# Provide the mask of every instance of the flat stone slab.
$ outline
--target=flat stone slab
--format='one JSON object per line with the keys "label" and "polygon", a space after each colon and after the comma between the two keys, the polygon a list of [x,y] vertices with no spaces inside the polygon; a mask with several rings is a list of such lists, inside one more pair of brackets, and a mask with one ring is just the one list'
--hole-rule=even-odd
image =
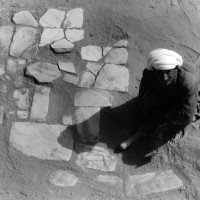
{"label": "flat stone slab", "polygon": [[105,59],[105,63],[114,64],[119,64],[119,65],[121,64],[122,65],[127,63],[128,57],[128,53],[127,49],[123,48],[114,48],[106,55]]}
{"label": "flat stone slab", "polygon": [[13,22],[14,20],[15,24],[21,25],[34,27],[38,27],[38,22],[36,20],[29,11],[20,11],[22,12],[15,13],[13,17]]}
{"label": "flat stone slab", "polygon": [[58,65],[61,71],[62,69],[63,71],[75,74],[77,74],[75,70],[74,64],[71,62],[69,62],[65,63],[67,62],[62,62],[58,61]]}
{"label": "flat stone slab", "polygon": [[27,119],[28,117],[28,112],[23,110],[18,110],[17,113],[16,113],[19,119]]}
{"label": "flat stone slab", "polygon": [[59,41],[62,39],[64,39],[64,33],[63,29],[59,28],[55,28],[53,29],[49,28],[45,28],[42,33],[41,38],[41,40],[39,46],[45,46],[54,42]]}
{"label": "flat stone slab", "polygon": [[103,171],[115,171],[115,169],[117,161],[115,157],[110,154],[107,150],[103,148],[98,146],[86,145],[81,144],[77,146],[77,149],[78,157],[75,163],[76,163],[76,165],[84,169],[87,168]]}
{"label": "flat stone slab", "polygon": [[105,56],[109,53],[112,48],[113,47],[103,47],[103,56]]}
{"label": "flat stone slab", "polygon": [[89,62],[86,64],[86,69],[87,69],[92,73],[95,75],[97,75],[101,68],[103,67],[104,63]]}
{"label": "flat stone slab", "polygon": [[94,85],[95,88],[103,89],[114,90],[123,92],[127,92],[128,91],[129,79],[129,71],[125,66],[121,65],[110,64],[106,64],[101,70],[98,75],[96,81]]}
{"label": "flat stone slab", "polygon": [[38,82],[43,83],[47,83],[52,82],[52,81],[57,79],[62,75],[60,71],[59,70],[57,65],[55,65],[48,63],[41,62],[37,62],[30,65],[26,68],[26,75],[33,76]]}
{"label": "flat stone slab", "polygon": [[88,46],[82,47],[81,51],[81,55],[82,59],[90,61],[95,61],[95,62],[101,59],[102,57],[102,48],[98,46],[90,45]]}
{"label": "flat stone slab", "polygon": [[67,28],[82,28],[83,24],[83,9],[81,8],[74,8],[76,9],[69,10],[66,14],[66,18],[64,22],[64,27]]}
{"label": "flat stone slab", "polygon": [[23,109],[25,110],[29,108],[29,89],[25,88],[22,89],[18,90],[16,90],[14,91],[13,96],[15,104],[19,109]]}
{"label": "flat stone slab", "polygon": [[176,175],[174,174],[172,170],[168,170],[170,171],[160,172],[156,172],[139,175],[129,176],[125,186],[125,194],[128,196],[133,196],[133,197],[137,196],[141,196],[149,194],[154,193],[162,192],[174,189],[176,189],[182,186],[183,184],[182,180]]}
{"label": "flat stone slab", "polygon": [[77,86],[78,86],[78,87],[89,88],[93,87],[93,85],[95,81],[95,77],[93,73],[92,75],[92,73],[88,71],[84,71],[82,74]]}
{"label": "flat stone slab", "polygon": [[32,27],[17,27],[16,31],[14,35],[13,40],[10,47],[10,55],[15,57],[19,57],[24,50],[25,50],[36,42],[35,38],[37,31],[37,29]]}
{"label": "flat stone slab", "polygon": [[48,181],[52,184],[56,186],[64,187],[75,186],[78,181],[78,179],[75,175],[68,171],[64,170],[58,170],[54,172],[49,176]]}
{"label": "flat stone slab", "polygon": [[[10,140],[9,142],[11,146],[22,152],[28,156],[32,156],[40,159],[47,160],[62,160],[69,161],[71,157],[73,145],[73,140],[71,136],[71,135],[66,132],[66,126],[60,125],[51,125],[42,123],[20,122],[13,122],[12,124],[11,131]],[[65,135],[66,139],[64,148],[58,141],[58,139],[63,132]]]}
{"label": "flat stone slab", "polygon": [[48,9],[48,11],[40,18],[39,22],[42,27],[47,28],[47,27],[52,28],[60,28],[62,21],[64,20],[65,12],[60,10],[54,9]]}
{"label": "flat stone slab", "polygon": [[85,107],[83,106],[90,107],[105,107],[110,106],[112,105],[111,100],[112,102],[112,96],[107,92],[102,90],[94,89],[88,89],[90,90],[86,90],[80,91],[75,93],[74,101],[74,105],[76,106],[80,106]]}
{"label": "flat stone slab", "polygon": [[0,26],[0,56],[5,57],[7,57],[9,53],[9,49],[11,42],[14,30],[15,29],[11,26]]}
{"label": "flat stone slab", "polygon": [[100,113],[100,108],[98,107],[77,107],[75,111],[74,118],[74,124],[78,125],[77,126],[77,130],[81,141],[84,142],[97,142],[99,139],[99,129]]}
{"label": "flat stone slab", "polygon": [[81,40],[84,39],[84,30],[76,29],[67,29],[65,32],[66,39],[70,41],[71,42],[76,42]]}
{"label": "flat stone slab", "polygon": [[31,111],[30,119],[32,120],[39,121],[46,121],[47,113],[48,115],[49,103],[49,98],[50,88],[48,87],[37,85],[36,84],[33,100]]}
{"label": "flat stone slab", "polygon": [[79,80],[79,76],[76,74],[65,73],[63,77],[63,81],[64,81],[71,84],[76,85],[77,85]]}
{"label": "flat stone slab", "polygon": [[51,48],[57,53],[63,53],[70,52],[74,49],[75,45],[71,42],[65,39],[61,39],[63,40],[60,40],[51,44]]}

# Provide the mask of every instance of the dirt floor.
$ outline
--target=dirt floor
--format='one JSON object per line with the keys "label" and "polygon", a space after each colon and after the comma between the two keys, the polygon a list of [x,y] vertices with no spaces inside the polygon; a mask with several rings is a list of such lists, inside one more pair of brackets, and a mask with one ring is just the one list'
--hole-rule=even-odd
{"label": "dirt floor", "polygon": [[[67,162],[42,160],[33,157],[29,157],[9,146],[10,131],[12,122],[18,120],[9,112],[16,109],[11,96],[16,88],[13,80],[5,82],[8,91],[6,94],[0,94],[0,101],[5,110],[5,115],[4,122],[0,129],[0,199],[4,200],[69,200],[109,200],[126,199],[189,200],[195,200],[200,199],[200,165],[199,161],[200,149],[200,142],[199,130],[196,130],[193,125],[189,126],[184,137],[176,144],[166,144],[159,148],[159,153],[154,156],[150,159],[144,159],[143,155],[145,151],[145,147],[142,142],[136,144],[124,153],[116,154],[118,162],[121,163],[113,174],[119,176],[123,179],[128,175],[142,174],[154,171],[163,171],[172,169],[179,177],[183,181],[183,185],[180,189],[148,195],[144,197],[123,197],[119,194],[100,187],[93,184],[92,179],[99,173],[93,170],[88,173],[80,169],[72,163]],[[130,74],[129,89],[129,93],[123,93],[110,91],[114,97],[115,101],[113,107],[117,107],[137,96],[139,83],[146,64],[146,57],[148,52],[156,48],[167,48],[175,50],[183,56],[184,60],[194,64],[200,63],[200,2],[196,0],[0,0],[0,22],[1,26],[12,25],[11,19],[14,13],[23,10],[29,10],[37,20],[46,12],[48,8],[55,8],[66,11],[70,9],[79,7],[84,9],[84,22],[85,38],[76,47],[76,48],[70,56],[64,55],[59,55],[59,59],[66,60],[74,60],[79,69],[79,74],[83,70],[82,67],[85,64],[80,55],[80,47],[91,44],[101,46],[109,46],[121,39],[127,39],[129,55],[128,62],[128,67]],[[51,110],[48,116],[47,122],[52,123],[61,123],[63,114],[73,112],[74,110],[71,99],[68,94],[73,95],[75,92],[73,86],[56,81],[54,85],[51,85],[52,91],[51,95],[52,99],[50,106]],[[50,172],[58,169],[67,169],[73,171],[80,179],[82,183],[75,187],[60,188],[52,185],[46,181]],[[112,152],[122,137],[116,137],[117,127],[114,120],[102,117],[100,128],[100,133],[102,137],[100,145],[107,148]],[[58,55],[53,53],[46,47],[39,48],[38,57],[46,61],[53,63],[57,61]],[[30,90],[33,95],[33,84],[29,79],[25,83]],[[1,77],[1,82],[5,81],[5,77]],[[75,152],[71,161],[76,158]]]}

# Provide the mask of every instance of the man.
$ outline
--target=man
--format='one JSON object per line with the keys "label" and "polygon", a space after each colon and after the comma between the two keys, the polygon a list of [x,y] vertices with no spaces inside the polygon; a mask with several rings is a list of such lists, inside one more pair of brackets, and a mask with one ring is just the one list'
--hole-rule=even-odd
{"label": "man", "polygon": [[122,143],[120,145],[121,149],[125,149],[132,143],[140,137],[144,135],[149,135],[153,131],[157,134],[163,133],[172,130],[176,130],[177,132],[185,128],[193,119],[196,109],[197,105],[198,89],[198,80],[197,75],[193,66],[188,65],[184,64],[181,56],[177,53],[171,50],[165,49],[157,49],[150,52],[148,57],[146,70],[144,69],[139,91],[139,99],[144,117],[144,121],[142,122],[140,127],[136,133]]}

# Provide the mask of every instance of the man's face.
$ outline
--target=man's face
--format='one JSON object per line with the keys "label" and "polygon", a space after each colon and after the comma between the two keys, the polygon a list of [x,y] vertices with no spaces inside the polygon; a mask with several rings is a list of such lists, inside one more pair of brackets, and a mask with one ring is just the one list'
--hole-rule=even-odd
{"label": "man's face", "polygon": [[167,70],[155,70],[154,68],[154,72],[158,81],[162,84],[165,85],[170,85],[176,77],[177,73],[176,67],[175,69]]}

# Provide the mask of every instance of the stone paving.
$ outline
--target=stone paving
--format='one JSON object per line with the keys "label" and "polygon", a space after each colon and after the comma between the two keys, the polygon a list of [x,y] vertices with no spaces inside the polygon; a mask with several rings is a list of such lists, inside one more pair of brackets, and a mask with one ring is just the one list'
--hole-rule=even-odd
{"label": "stone paving", "polygon": [[[66,62],[58,61],[57,65],[40,61],[36,62],[32,62],[32,58],[36,57],[39,48],[49,45],[54,52],[59,53],[71,52],[74,48],[76,43],[84,39],[84,31],[83,27],[84,11],[82,8],[75,8],[66,12],[52,8],[43,15],[38,22],[29,11],[22,11],[14,14],[13,19],[16,27],[8,26],[0,26],[0,55],[8,60],[6,66],[0,66],[0,75],[5,78],[12,78],[12,74],[18,73],[25,70],[25,75],[29,77],[34,77],[37,81],[32,97],[29,90],[23,83],[23,75],[19,76],[15,79],[15,86],[19,88],[13,92],[13,98],[16,108],[16,115],[19,120],[12,123],[10,138],[9,142],[11,146],[28,156],[32,156],[44,160],[62,160],[70,162],[73,150],[78,154],[75,165],[81,169],[96,170],[99,174],[93,181],[96,186],[120,195],[123,193],[123,188],[125,188],[124,194],[128,197],[142,196],[152,193],[156,193],[174,189],[181,187],[184,184],[172,170],[160,172],[154,172],[138,175],[127,175],[127,179],[123,180],[117,176],[111,176],[108,172],[114,172],[118,163],[115,155],[97,144],[93,146],[82,144],[78,144],[74,147],[75,142],[70,132],[67,132],[67,127],[73,124],[77,124],[77,129],[83,142],[97,142],[99,135],[99,112],[102,107],[111,106],[113,98],[109,91],[127,92],[129,84],[129,71],[127,67],[128,53],[127,46],[129,41],[125,40],[118,41],[111,47],[103,47],[90,44],[81,48],[81,58],[87,62],[84,70],[82,74],[77,73],[75,64],[72,62]],[[51,100],[50,96],[51,88],[50,84],[60,78],[65,82],[71,84],[78,89],[74,97],[74,101],[75,111],[73,115],[63,115],[63,124],[50,124],[46,122],[50,108],[49,105]],[[71,186],[76,187],[76,184],[81,180],[70,171],[57,169],[58,171],[53,172],[47,181],[56,186],[65,187]],[[66,143],[63,147],[58,141],[58,137],[65,132]],[[3,119],[4,107],[0,105],[0,124],[4,123]],[[40,36],[38,29],[39,25],[43,29]],[[5,94],[7,91],[5,85],[1,89]],[[86,121],[87,124],[82,125],[81,123]],[[40,38],[39,42],[36,38]]]}

